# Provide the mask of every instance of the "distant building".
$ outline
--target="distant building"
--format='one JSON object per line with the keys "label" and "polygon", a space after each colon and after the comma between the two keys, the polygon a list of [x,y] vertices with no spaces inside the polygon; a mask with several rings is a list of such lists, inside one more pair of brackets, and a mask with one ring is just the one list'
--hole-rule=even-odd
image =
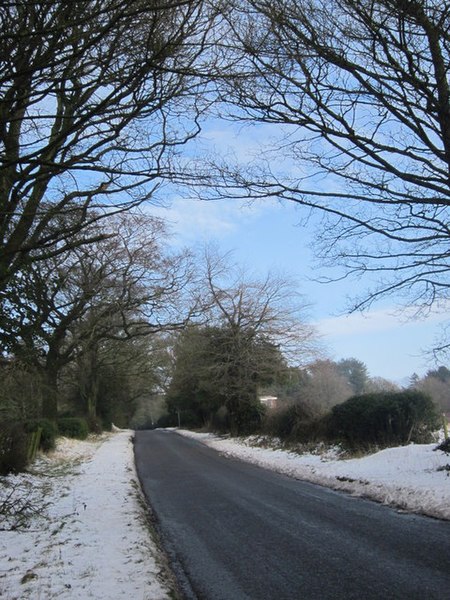
{"label": "distant building", "polygon": [[273,409],[277,407],[278,402],[278,398],[275,396],[260,396],[259,401],[265,406],[270,409]]}

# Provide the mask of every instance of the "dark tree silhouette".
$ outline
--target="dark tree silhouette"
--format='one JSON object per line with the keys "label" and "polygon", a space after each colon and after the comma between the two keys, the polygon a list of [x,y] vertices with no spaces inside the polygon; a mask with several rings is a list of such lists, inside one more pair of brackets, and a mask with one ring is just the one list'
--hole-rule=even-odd
{"label": "dark tree silhouette", "polygon": [[178,149],[199,132],[198,118],[204,107],[199,93],[207,84],[205,63],[209,74],[214,73],[214,61],[210,49],[205,57],[206,37],[211,33],[214,16],[203,0],[164,0],[160,2],[137,0],[77,0],[70,2],[59,0],[11,0],[0,5],[0,289],[5,286],[9,278],[28,261],[37,261],[97,239],[93,228],[84,236],[79,233],[106,214],[126,210],[152,198],[161,180],[183,175],[174,161]]}
{"label": "dark tree silhouette", "polygon": [[319,261],[344,265],[348,274],[374,273],[380,284],[355,301],[354,308],[366,308],[380,296],[405,294],[406,303],[426,311],[448,301],[449,279],[450,127],[450,13],[448,5],[437,0],[318,0],[310,3],[293,0],[247,0],[228,3],[225,13],[237,60],[241,59],[241,76],[227,81],[222,99],[229,104],[233,118],[252,123],[273,124],[279,137],[278,147],[274,141],[264,160],[245,168],[222,167],[219,194],[258,198],[275,197],[320,210],[324,220],[314,220]]}

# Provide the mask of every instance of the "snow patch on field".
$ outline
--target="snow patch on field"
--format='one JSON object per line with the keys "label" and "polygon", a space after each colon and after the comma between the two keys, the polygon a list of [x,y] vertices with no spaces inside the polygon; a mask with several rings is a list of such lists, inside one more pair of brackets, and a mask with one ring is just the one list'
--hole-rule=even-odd
{"label": "snow patch on field", "polygon": [[170,597],[168,589],[162,578],[157,550],[151,539],[139,501],[139,489],[135,472],[131,431],[121,431],[85,441],[60,439],[54,452],[37,460],[30,473],[0,478],[0,502],[11,489],[20,485],[22,499],[31,494],[40,514],[32,518],[28,529],[8,531],[10,524],[4,520],[0,527],[0,598],[7,600],[84,600],[88,599],[109,600],[128,598],[135,600],[162,600]]}
{"label": "snow patch on field", "polygon": [[361,458],[342,459],[333,448],[331,452],[301,454],[279,449],[255,447],[252,439],[223,438],[209,433],[196,433],[184,430],[176,430],[180,434],[193,438],[222,453],[293,477],[347,492],[357,496],[368,498],[412,512],[425,514],[433,517],[450,520],[450,470],[450,456],[441,451],[435,451],[436,444],[420,445],[411,444],[407,446],[389,448]]}

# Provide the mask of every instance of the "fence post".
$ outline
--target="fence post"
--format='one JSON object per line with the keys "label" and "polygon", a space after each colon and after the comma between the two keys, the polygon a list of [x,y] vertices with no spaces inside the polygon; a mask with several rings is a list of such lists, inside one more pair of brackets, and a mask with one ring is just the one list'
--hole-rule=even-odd
{"label": "fence post", "polygon": [[28,445],[27,460],[28,463],[32,462],[36,457],[37,452],[39,447],[42,432],[42,428],[38,427],[36,431],[32,432],[30,436],[30,440]]}

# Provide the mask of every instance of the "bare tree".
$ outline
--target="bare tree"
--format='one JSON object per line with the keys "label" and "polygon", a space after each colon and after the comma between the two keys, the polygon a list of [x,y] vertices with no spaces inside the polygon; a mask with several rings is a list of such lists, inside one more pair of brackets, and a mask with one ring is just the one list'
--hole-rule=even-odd
{"label": "bare tree", "polygon": [[206,89],[208,77],[214,73],[214,58],[206,41],[212,30],[215,14],[203,0],[164,0],[160,2],[137,0],[76,0],[70,3],[62,0],[10,0],[0,5],[0,288],[4,287],[11,276],[26,263],[65,252],[68,248],[98,239],[95,229],[83,230],[106,214],[134,207],[151,198],[163,179],[183,176],[174,161],[178,149],[199,132],[198,120],[207,102],[199,96]]}
{"label": "bare tree", "polygon": [[365,392],[370,393],[394,392],[398,392],[402,389],[396,383],[382,377],[377,376],[369,378],[365,391]]}
{"label": "bare tree", "polygon": [[318,347],[315,331],[305,320],[306,305],[296,290],[293,282],[283,276],[272,274],[261,280],[251,278],[244,269],[233,264],[228,256],[222,256],[208,249],[205,254],[205,316],[208,326],[217,328],[213,353],[219,357],[215,367],[218,372],[216,380],[223,390],[231,431],[243,431],[255,417],[254,410],[257,405],[257,384],[265,381],[265,374],[273,376],[275,370],[279,370],[283,357],[298,364],[307,362],[317,353]]}
{"label": "bare tree", "polygon": [[318,353],[319,347],[315,330],[307,322],[308,304],[298,290],[295,281],[281,274],[269,272],[263,279],[253,277],[243,267],[233,263],[230,255],[222,256],[210,247],[205,253],[204,262],[204,311],[208,324],[224,326],[237,331],[252,331],[254,336],[265,336],[273,343],[279,346],[286,357],[292,364],[306,364]]}
{"label": "bare tree", "polygon": [[164,330],[182,326],[189,316],[189,307],[182,299],[191,274],[189,255],[170,253],[165,246],[165,232],[163,223],[155,218],[127,214],[102,220],[103,239],[88,246],[81,245],[65,253],[32,264],[15,275],[6,290],[4,300],[0,306],[0,319],[3,325],[0,331],[0,340],[4,349],[21,361],[41,368],[49,388],[43,406],[44,415],[54,419],[57,409],[57,382],[61,368],[82,355],[89,356],[91,370],[95,371],[99,345],[104,340],[123,342]]}
{"label": "bare tree", "polygon": [[449,412],[450,408],[450,371],[445,367],[440,367],[436,370],[430,371],[422,378],[417,381],[414,386],[416,388],[430,396],[440,411]]}
{"label": "bare tree", "polygon": [[426,311],[448,301],[449,280],[450,126],[450,12],[447,4],[436,0],[303,0],[230,0],[224,13],[233,47],[241,50],[241,76],[226,82],[223,100],[235,103],[229,114],[234,118],[246,122],[273,124],[280,137],[263,160],[247,169],[223,167],[220,194],[250,197],[275,197],[321,211],[324,228],[317,225],[318,259],[323,263],[344,265],[349,274],[376,273],[380,284],[354,303],[354,309],[367,307],[380,296],[389,294],[406,295],[406,301]]}
{"label": "bare tree", "polygon": [[340,370],[338,364],[328,360],[317,360],[306,368],[306,375],[304,385],[299,394],[300,400],[316,410],[320,412],[326,412],[333,406],[343,402],[352,396],[354,392],[350,383],[347,378]]}
{"label": "bare tree", "polygon": [[42,400],[45,394],[45,387],[41,384],[41,380],[39,370],[14,360],[4,360],[3,358],[0,362],[0,423],[10,422],[39,417],[41,410]]}
{"label": "bare tree", "polygon": [[127,341],[114,339],[104,339],[84,353],[77,354],[76,359],[62,371],[58,387],[61,407],[85,416],[92,427],[97,428],[100,422],[103,426],[113,423],[120,427],[129,427],[132,419],[136,422],[148,415],[148,420],[140,423],[156,422],[157,413],[151,415],[156,404],[163,404],[160,396],[162,380],[168,358],[164,343],[164,335],[154,331],[153,335],[131,339]]}

